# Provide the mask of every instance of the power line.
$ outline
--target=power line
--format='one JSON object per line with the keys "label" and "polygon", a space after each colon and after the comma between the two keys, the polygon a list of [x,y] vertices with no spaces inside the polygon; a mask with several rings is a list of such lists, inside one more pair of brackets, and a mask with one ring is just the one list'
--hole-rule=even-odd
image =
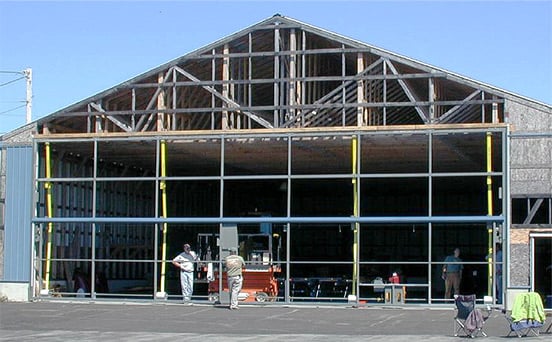
{"label": "power line", "polygon": [[22,79],[26,79],[26,97],[25,104],[0,112],[0,115],[6,114],[16,110],[23,107],[26,107],[26,123],[29,123],[31,121],[32,99],[32,68],[28,68],[22,71],[12,71],[0,70],[0,74],[12,74],[23,75],[16,79],[0,84],[0,87],[2,87],[18,81]]}
{"label": "power line", "polygon": [[26,106],[26,104],[24,104],[16,107],[3,112],[0,112],[0,116],[1,115],[14,111],[18,109]]}
{"label": "power line", "polygon": [[0,84],[0,87],[5,86],[12,83],[16,82],[22,79],[25,79],[26,77],[27,76],[22,76],[22,77],[12,80],[2,84]]}
{"label": "power line", "polygon": [[23,100],[13,100],[11,101],[0,101],[0,104],[5,103],[22,103],[27,101]]}

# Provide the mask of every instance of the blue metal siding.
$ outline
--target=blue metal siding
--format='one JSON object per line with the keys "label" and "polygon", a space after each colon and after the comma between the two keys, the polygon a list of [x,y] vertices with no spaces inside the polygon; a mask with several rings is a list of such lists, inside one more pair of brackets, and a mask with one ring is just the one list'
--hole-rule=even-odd
{"label": "blue metal siding", "polygon": [[33,191],[33,158],[31,146],[26,147],[6,147],[6,185],[5,212],[4,267],[4,281],[15,281],[26,282],[30,281],[31,267],[31,228],[31,206]]}

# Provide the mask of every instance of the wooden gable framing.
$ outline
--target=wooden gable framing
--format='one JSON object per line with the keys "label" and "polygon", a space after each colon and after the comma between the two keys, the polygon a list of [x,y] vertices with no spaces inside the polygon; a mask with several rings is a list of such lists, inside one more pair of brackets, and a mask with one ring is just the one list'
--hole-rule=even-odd
{"label": "wooden gable framing", "polygon": [[44,134],[65,133],[130,133],[172,131],[274,129],[320,127],[348,127],[503,122],[503,98],[497,89],[387,51],[279,15],[275,15],[248,28],[188,54],[37,121],[39,132]]}

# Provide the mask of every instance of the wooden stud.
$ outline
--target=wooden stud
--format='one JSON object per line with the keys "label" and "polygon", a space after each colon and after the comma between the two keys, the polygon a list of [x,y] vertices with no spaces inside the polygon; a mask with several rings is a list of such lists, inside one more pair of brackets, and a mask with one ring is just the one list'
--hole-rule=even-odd
{"label": "wooden stud", "polygon": [[[248,45],[248,50],[249,54],[248,59],[248,81],[249,81],[247,86],[248,92],[248,98],[247,102],[249,107],[253,106],[252,105],[252,86],[251,82],[252,78],[252,59],[251,55],[252,51],[252,35],[253,34],[249,33],[248,38],[249,38]],[[251,129],[251,118],[247,116],[247,127]]]}
{"label": "wooden stud", "polygon": [[[346,96],[345,81],[342,81],[341,85],[342,87],[342,91],[341,102],[343,106],[341,112],[342,119],[341,123],[341,127],[346,125],[346,111],[345,106],[346,100]],[[341,73],[342,77],[346,77],[346,62],[345,53],[341,53]],[[343,43],[341,48],[345,49],[345,47]]]}
{"label": "wooden stud", "polygon": [[[485,108],[485,104],[482,103],[481,106],[481,123],[485,123]],[[483,90],[481,93],[481,100],[484,100],[485,98],[485,93]]]}
{"label": "wooden stud", "polygon": [[[300,81],[298,85],[298,89],[299,99],[298,104],[302,104],[306,103],[305,100],[306,93],[305,91],[306,87],[305,85],[305,81]],[[301,55],[301,77],[304,79],[306,76],[306,61],[305,54],[303,53]],[[304,30],[301,32],[302,40],[302,52],[306,51],[306,33]],[[301,126],[303,126],[304,122],[304,118],[302,115],[301,120]]]}
{"label": "wooden stud", "polygon": [[428,78],[428,101],[430,102],[429,111],[429,123],[433,123],[435,119],[435,103],[434,105],[435,98],[435,94],[434,79],[432,78]]}
{"label": "wooden stud", "polygon": [[131,127],[133,132],[137,131],[136,130],[136,124],[135,119],[136,113],[135,115],[136,107],[136,92],[135,88],[132,88],[131,95],[131,109],[133,113],[131,117]]}
{"label": "wooden stud", "polygon": [[[361,104],[365,102],[364,93],[364,82],[361,78],[357,82],[357,103]],[[364,121],[364,109],[360,105],[357,109],[357,127],[362,127],[364,124],[363,119]],[[357,73],[361,73],[364,69],[364,57],[362,53],[357,53]]]}
{"label": "wooden stud", "polygon": [[169,125],[166,126],[170,128],[170,130],[176,130],[176,115],[174,111],[177,107],[177,86],[176,88],[177,75],[176,71],[173,67],[172,70],[173,83],[172,94],[172,106],[173,112],[171,116],[172,119]]}
{"label": "wooden stud", "polygon": [[[499,122],[498,113],[498,103],[494,102],[492,104],[492,122],[493,124]],[[493,100],[496,100],[497,98],[494,94],[493,96]]]}
{"label": "wooden stud", "polygon": [[157,131],[163,131],[164,129],[164,124],[165,123],[164,116],[164,112],[162,112],[166,109],[165,98],[165,89],[161,87],[164,82],[164,75],[161,71],[158,75],[158,83],[161,90],[157,96],[157,107],[158,111],[157,118]]}
{"label": "wooden stud", "polygon": [[[211,58],[211,80],[214,81],[216,80],[216,61],[214,57]],[[216,126],[216,119],[215,112],[211,110],[211,130],[214,130]],[[215,108],[216,106],[215,96],[212,92],[211,95],[211,108]],[[216,54],[216,50],[212,48],[212,54],[213,56]]]}
{"label": "wooden stud", "polygon": [[[224,82],[222,86],[222,96],[228,99],[229,91],[229,85],[227,82],[229,79],[229,65],[230,61],[229,57],[223,57],[222,72],[222,81]],[[229,124],[228,111],[224,110],[222,113],[222,129],[225,130],[230,129]],[[228,44],[224,44],[223,54],[226,55],[229,53],[229,49]],[[227,104],[223,102],[222,106],[226,108]]]}
{"label": "wooden stud", "polygon": [[[274,97],[273,102],[275,107],[279,106],[280,90],[280,85],[279,81],[280,75],[280,58],[277,54],[279,51],[280,32],[277,26],[274,30],[274,52],[276,53],[274,57],[274,88],[273,95]],[[273,127],[279,127],[279,111],[276,107],[273,111]]]}
{"label": "wooden stud", "polygon": [[[383,82],[383,123],[384,127],[386,125],[387,115],[387,77],[387,62],[386,59],[383,63],[383,77],[384,75]],[[379,122],[375,123],[379,125]]]}
{"label": "wooden stud", "polygon": [[285,118],[286,121],[291,118],[295,117],[296,111],[294,107],[295,106],[296,92],[297,87],[296,74],[296,61],[297,55],[295,54],[296,50],[296,36],[295,29],[290,29],[290,51],[293,53],[290,55],[289,70],[289,76],[290,80],[289,85],[289,96],[288,103],[290,108]]}

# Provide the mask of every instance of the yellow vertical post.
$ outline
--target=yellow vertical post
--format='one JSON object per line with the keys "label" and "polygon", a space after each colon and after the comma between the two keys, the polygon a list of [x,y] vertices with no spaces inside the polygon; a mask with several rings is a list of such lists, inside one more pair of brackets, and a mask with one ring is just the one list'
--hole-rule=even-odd
{"label": "yellow vertical post", "polygon": [[[162,204],[162,217],[167,219],[167,209],[166,186],[166,179],[165,181],[166,173],[166,141],[162,139],[160,143],[161,165],[161,178],[160,184]],[[167,224],[165,221],[163,224],[162,247],[162,258],[161,271],[160,290],[161,294],[165,292],[165,285],[166,263],[165,261],[166,257],[167,231]]]}
{"label": "yellow vertical post", "polygon": [[[492,224],[488,223],[488,276],[488,295],[491,296],[493,295],[492,287],[494,275],[493,274],[493,228]],[[486,136],[486,149],[487,173],[492,172],[492,133],[487,131]],[[487,197],[488,215],[491,216],[493,215],[493,209],[492,186],[492,177],[488,174],[486,179],[487,189]]]}
{"label": "yellow vertical post", "polygon": [[[353,217],[359,217],[358,198],[358,191],[356,173],[357,175],[357,146],[358,142],[356,136],[353,136],[352,141],[352,173],[353,195]],[[359,226],[358,221],[354,223],[353,235],[354,239],[353,244],[353,264],[352,287],[352,295],[356,295],[358,268],[357,270],[358,248],[358,238]]]}
{"label": "yellow vertical post", "polygon": [[[52,245],[52,239],[53,223],[48,221],[47,226],[47,239],[46,252],[45,269],[44,286],[45,290],[49,290],[49,286],[51,269]],[[53,217],[53,206],[52,189],[52,185],[49,180],[44,183],[44,185],[46,192],[46,215],[49,219]],[[45,170],[46,178],[49,179],[51,178],[51,154],[50,143],[46,141],[45,146]]]}

